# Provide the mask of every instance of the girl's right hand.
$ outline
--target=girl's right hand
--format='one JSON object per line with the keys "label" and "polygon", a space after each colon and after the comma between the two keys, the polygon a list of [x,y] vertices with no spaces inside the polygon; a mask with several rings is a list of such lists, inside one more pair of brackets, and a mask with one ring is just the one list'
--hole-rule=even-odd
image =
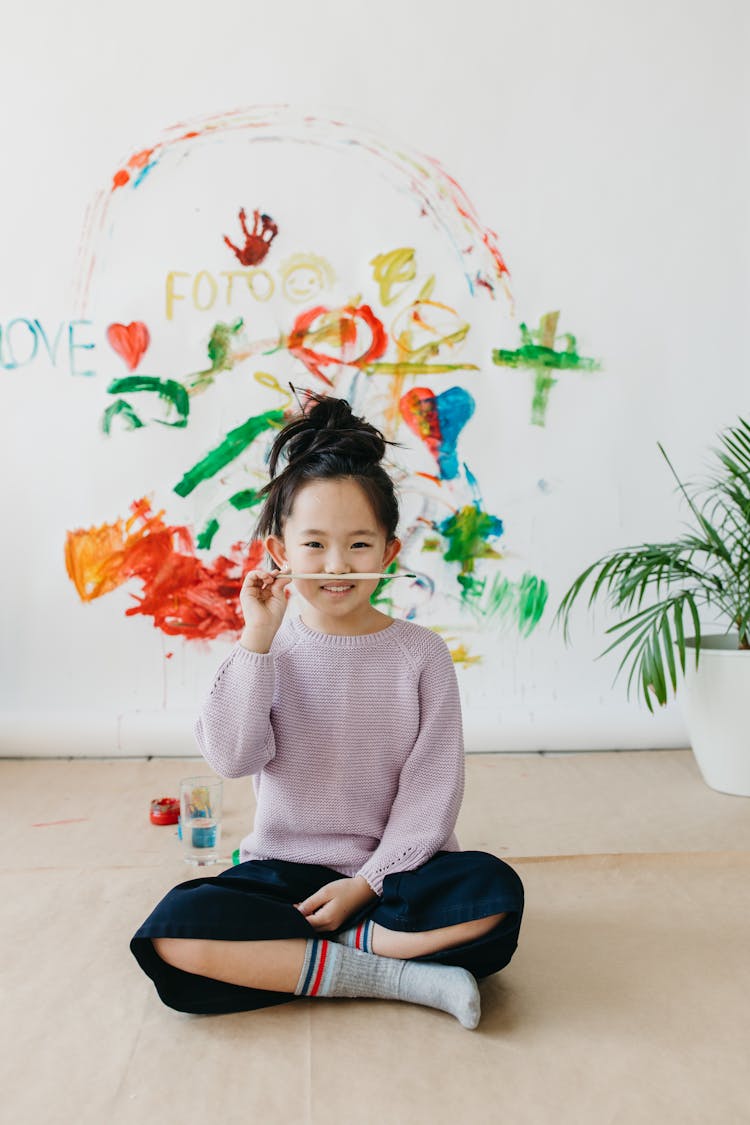
{"label": "girl's right hand", "polygon": [[240,593],[240,603],[245,622],[246,629],[265,633],[271,640],[283,621],[289,594],[287,588],[292,579],[285,576],[283,572],[258,569],[246,573]]}

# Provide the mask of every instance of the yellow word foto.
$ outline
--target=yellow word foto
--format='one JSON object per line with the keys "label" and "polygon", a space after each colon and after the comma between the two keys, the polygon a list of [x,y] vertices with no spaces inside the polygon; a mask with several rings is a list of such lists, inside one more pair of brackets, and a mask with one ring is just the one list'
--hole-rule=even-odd
{"label": "yellow word foto", "polygon": [[272,297],[275,287],[274,279],[267,270],[260,268],[221,270],[217,276],[207,270],[201,270],[193,274],[179,270],[168,271],[165,280],[165,311],[167,320],[174,319],[175,303],[188,300],[195,310],[203,312],[213,309],[218,300],[222,300],[228,309],[232,306],[236,283],[256,301],[265,302]]}

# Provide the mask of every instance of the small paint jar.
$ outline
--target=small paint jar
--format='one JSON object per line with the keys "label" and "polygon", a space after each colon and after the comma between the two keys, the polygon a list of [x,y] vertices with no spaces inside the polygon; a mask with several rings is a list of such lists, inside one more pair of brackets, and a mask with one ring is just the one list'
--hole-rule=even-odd
{"label": "small paint jar", "polygon": [[152,800],[150,806],[150,822],[156,825],[167,825],[176,824],[179,818],[180,804],[177,798],[162,797],[157,799]]}

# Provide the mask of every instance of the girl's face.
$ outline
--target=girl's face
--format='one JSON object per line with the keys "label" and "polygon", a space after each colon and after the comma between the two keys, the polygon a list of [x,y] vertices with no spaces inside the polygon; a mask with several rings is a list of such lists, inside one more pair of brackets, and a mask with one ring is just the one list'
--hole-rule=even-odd
{"label": "girl's face", "polygon": [[[362,488],[351,477],[307,482],[297,493],[292,511],[285,524],[283,538],[269,536],[264,543],[275,562],[293,572],[343,574],[351,572],[383,572],[399,552],[402,543],[396,537],[388,544]],[[313,628],[330,625],[355,628],[373,623],[375,617],[383,617],[372,608],[369,600],[378,583],[378,579],[354,581],[345,592],[328,591],[324,580],[302,579],[294,583],[295,588],[310,606],[312,620],[307,623]]]}

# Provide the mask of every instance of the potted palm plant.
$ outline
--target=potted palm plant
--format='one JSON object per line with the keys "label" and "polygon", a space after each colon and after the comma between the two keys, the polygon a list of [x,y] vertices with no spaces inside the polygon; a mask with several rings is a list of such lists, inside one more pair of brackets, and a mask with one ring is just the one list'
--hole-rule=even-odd
{"label": "potted palm plant", "polygon": [[[740,417],[739,424],[720,433],[716,471],[689,494],[660,443],[656,443],[689,506],[693,519],[686,533],[672,542],[650,543],[613,550],[581,572],[564,595],[553,622],[562,621],[565,643],[569,641],[569,614],[572,606],[588,579],[594,575],[588,606],[604,594],[610,607],[630,615],[605,631],[617,636],[600,657],[621,645],[627,645],[614,678],[629,664],[628,698],[634,679],[650,711],[666,703],[670,686],[676,695],[679,663],[684,682],[684,711],[692,748],[703,778],[710,787],[726,793],[750,796],[750,731],[744,704],[750,699],[750,424]],[[701,633],[700,609],[707,609],[728,625],[724,633],[709,635]]]}

